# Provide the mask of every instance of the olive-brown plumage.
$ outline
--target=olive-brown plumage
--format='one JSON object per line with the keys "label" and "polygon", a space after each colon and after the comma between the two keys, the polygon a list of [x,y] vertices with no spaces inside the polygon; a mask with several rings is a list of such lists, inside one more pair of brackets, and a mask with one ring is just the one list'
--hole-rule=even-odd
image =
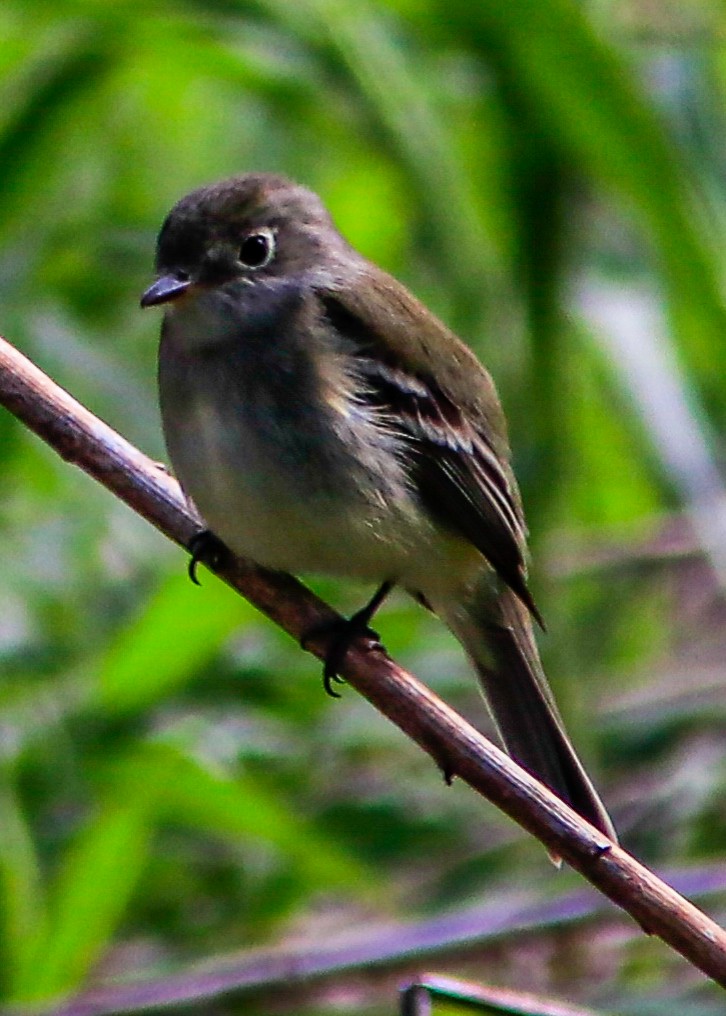
{"label": "olive-brown plumage", "polygon": [[213,532],[235,551],[265,566],[295,572],[319,572],[400,585],[436,612],[461,641],[472,660],[505,745],[512,755],[597,827],[614,837],[609,819],[568,738],[539,661],[530,617],[540,618],[526,582],[526,530],[519,494],[510,464],[505,422],[492,379],[470,350],[398,282],[357,253],[337,231],[318,196],[280,176],[250,174],[194,191],[175,206],[160,231],[156,280],[143,296],[142,305],[165,305],[159,361],[160,400],[168,450],[179,479]]}

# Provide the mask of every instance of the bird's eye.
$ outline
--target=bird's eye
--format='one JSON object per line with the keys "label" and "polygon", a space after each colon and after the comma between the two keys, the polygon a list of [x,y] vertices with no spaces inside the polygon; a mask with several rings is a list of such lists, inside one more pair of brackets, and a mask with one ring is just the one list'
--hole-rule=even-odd
{"label": "bird's eye", "polygon": [[273,259],[275,248],[274,234],[269,230],[263,229],[249,234],[242,242],[239,253],[239,261],[246,267],[252,269],[258,269],[267,265]]}

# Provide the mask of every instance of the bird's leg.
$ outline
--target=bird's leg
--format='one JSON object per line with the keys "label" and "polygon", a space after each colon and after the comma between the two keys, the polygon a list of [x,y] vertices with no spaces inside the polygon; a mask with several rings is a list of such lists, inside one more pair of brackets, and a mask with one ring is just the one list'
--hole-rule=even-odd
{"label": "bird's leg", "polygon": [[305,633],[301,639],[301,645],[306,648],[311,639],[322,634],[331,634],[330,642],[324,661],[323,682],[326,693],[332,697],[341,697],[332,687],[333,682],[344,683],[338,672],[345,656],[353,642],[360,637],[366,637],[374,644],[380,644],[378,633],[369,628],[369,622],[393,588],[394,583],[386,580],[376,591],[368,603],[348,619],[342,619],[316,626]]}

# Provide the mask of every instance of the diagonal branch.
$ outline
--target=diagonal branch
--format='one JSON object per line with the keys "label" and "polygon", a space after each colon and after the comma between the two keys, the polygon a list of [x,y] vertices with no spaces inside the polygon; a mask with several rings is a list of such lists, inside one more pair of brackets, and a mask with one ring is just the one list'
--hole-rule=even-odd
{"label": "diagonal branch", "polygon": [[[346,680],[426,751],[447,774],[458,776],[543,842],[550,852],[564,859],[650,933],[656,934],[719,984],[726,986],[726,933],[708,917],[582,819],[382,651],[361,643],[350,650],[341,669]],[[0,338],[0,402],[69,461],[82,468],[178,544],[186,547],[201,525],[184,501],[178,486],[169,475],[63,391],[8,343]],[[223,558],[214,571],[296,639],[336,617],[335,612],[293,578],[261,569],[246,560]],[[305,645],[321,659],[326,654],[327,640],[322,634]]]}
{"label": "diagonal branch", "polygon": [[[164,1008],[207,1004],[232,997],[238,1006],[248,999],[263,1009],[262,999],[275,999],[275,1011],[301,1011],[328,986],[358,982],[363,976],[367,984],[388,983],[392,974],[416,976],[424,966],[481,956],[484,948],[526,935],[538,935],[591,921],[608,909],[608,902],[586,886],[554,898],[544,889],[536,894],[514,893],[471,907],[417,922],[377,924],[336,934],[333,943],[253,949],[211,956],[160,976],[138,974],[127,983],[94,984],[63,1001],[32,1009],[32,1016],[114,1016],[119,1013],[140,1013]],[[695,868],[671,869],[668,877],[690,895],[721,894],[726,887],[726,866],[716,863]],[[626,934],[619,939],[621,947],[629,940]],[[428,984],[433,975],[422,975]]]}

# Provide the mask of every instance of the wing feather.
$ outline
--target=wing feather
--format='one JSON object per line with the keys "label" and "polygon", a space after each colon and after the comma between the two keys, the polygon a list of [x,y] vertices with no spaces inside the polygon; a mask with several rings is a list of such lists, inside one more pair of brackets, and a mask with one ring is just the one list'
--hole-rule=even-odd
{"label": "wing feather", "polygon": [[542,620],[526,583],[526,528],[515,480],[508,463],[497,454],[483,429],[477,427],[430,376],[408,370],[402,363],[396,363],[391,353],[371,329],[336,299],[327,294],[323,302],[325,313],[354,356],[356,372],[360,381],[359,397],[379,412],[384,425],[394,430],[410,449],[412,481],[426,507],[440,524],[464,537],[480,551],[500,577],[517,595],[541,625]]}

